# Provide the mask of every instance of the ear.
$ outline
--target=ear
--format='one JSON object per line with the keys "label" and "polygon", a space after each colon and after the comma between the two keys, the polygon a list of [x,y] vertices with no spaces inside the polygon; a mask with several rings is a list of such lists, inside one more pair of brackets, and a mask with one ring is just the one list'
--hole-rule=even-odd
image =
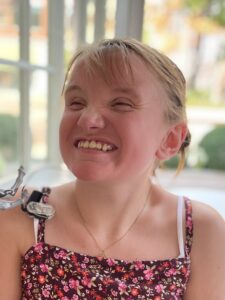
{"label": "ear", "polygon": [[188,131],[187,125],[184,123],[179,123],[169,128],[164,137],[157,151],[156,152],[156,157],[160,160],[167,160],[176,155],[179,151],[181,146],[184,141]]}

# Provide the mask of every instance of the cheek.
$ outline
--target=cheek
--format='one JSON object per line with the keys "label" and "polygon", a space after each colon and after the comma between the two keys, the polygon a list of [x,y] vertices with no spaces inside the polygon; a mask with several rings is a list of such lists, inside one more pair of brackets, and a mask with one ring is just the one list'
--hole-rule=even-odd
{"label": "cheek", "polygon": [[149,156],[149,160],[154,159],[157,151],[160,146],[164,133],[162,124],[157,118],[154,122],[153,118],[149,119],[144,122],[140,122],[136,127],[137,128],[133,128],[134,140],[136,140],[137,145],[136,146],[139,150],[142,155],[146,157]]}
{"label": "cheek", "polygon": [[67,136],[75,125],[76,121],[76,119],[74,115],[68,112],[64,112],[64,113],[61,120],[60,124],[59,133],[61,137]]}
{"label": "cheek", "polygon": [[65,128],[65,123],[62,117],[59,128],[59,145],[61,154],[63,157],[64,151],[65,142],[64,144],[65,137],[64,131],[65,132],[64,126]]}
{"label": "cheek", "polygon": [[59,140],[61,151],[65,148],[66,142],[70,136],[70,135],[73,130],[74,124],[74,120],[65,113],[64,113],[61,120],[59,128]]}
{"label": "cheek", "polygon": [[155,141],[152,140],[151,137],[152,134],[148,127],[146,127],[146,123],[139,122],[131,123],[130,126],[126,127],[123,131],[121,130],[121,134],[123,132],[123,136],[121,137],[122,141],[123,148],[125,153],[125,159],[133,160],[133,164],[138,163],[138,161],[142,161],[147,159],[147,158],[151,156],[154,146]]}
{"label": "cheek", "polygon": [[64,137],[65,139],[65,132],[67,131],[68,123],[66,121],[65,117],[63,116],[60,123],[59,130],[59,134],[60,144],[62,139],[63,140]]}

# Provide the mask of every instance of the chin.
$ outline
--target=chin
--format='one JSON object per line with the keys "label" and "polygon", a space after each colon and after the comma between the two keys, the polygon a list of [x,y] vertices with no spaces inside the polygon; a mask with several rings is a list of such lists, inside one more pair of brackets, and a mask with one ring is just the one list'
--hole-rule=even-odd
{"label": "chin", "polygon": [[[105,170],[96,168],[89,168],[91,167],[86,168],[84,167],[76,168],[72,167],[74,168],[70,168],[70,170],[78,180],[90,182],[100,182],[107,181],[107,179],[109,179],[106,173]],[[108,173],[111,174],[111,173],[112,172]]]}

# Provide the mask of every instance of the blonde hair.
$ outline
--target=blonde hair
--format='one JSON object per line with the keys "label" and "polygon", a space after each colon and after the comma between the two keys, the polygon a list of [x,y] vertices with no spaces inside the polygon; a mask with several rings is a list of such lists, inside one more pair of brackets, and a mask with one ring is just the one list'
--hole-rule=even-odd
{"label": "blonde hair", "polygon": [[[134,39],[123,39],[116,38],[103,40],[96,44],[83,47],[76,52],[70,63],[67,71],[63,88],[63,93],[65,89],[75,62],[81,59],[87,69],[88,72],[93,75],[98,69],[104,79],[109,82],[115,78],[114,74],[114,70],[121,72],[126,72],[132,75],[132,71],[129,59],[132,52],[139,57],[156,77],[164,89],[168,97],[168,101],[165,101],[165,120],[170,124],[187,121],[186,112],[186,81],[180,69],[166,56],[155,49]],[[185,154],[187,146],[190,144],[191,136],[189,131],[179,151],[180,157],[178,168],[178,172],[183,168],[185,161]],[[115,58],[119,56],[119,65]],[[110,68],[111,74],[107,70]]]}

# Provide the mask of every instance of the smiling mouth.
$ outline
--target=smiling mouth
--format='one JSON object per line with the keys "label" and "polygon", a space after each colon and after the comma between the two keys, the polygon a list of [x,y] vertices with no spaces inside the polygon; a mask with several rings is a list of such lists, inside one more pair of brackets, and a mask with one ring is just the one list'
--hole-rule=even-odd
{"label": "smiling mouth", "polygon": [[116,147],[110,144],[103,142],[92,140],[80,140],[76,143],[76,147],[79,149],[88,149],[95,150],[103,152],[109,152],[117,149],[116,148]]}

